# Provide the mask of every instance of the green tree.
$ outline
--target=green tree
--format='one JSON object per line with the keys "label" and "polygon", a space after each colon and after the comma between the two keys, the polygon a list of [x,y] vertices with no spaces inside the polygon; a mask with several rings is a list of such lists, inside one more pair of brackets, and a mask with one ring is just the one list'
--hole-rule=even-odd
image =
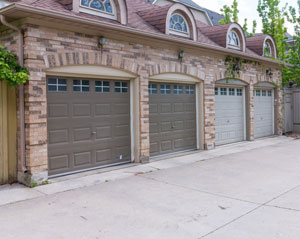
{"label": "green tree", "polygon": [[[225,5],[220,9],[221,13],[221,14],[224,18],[219,21],[220,24],[226,24],[234,22],[237,23],[239,22],[239,18],[238,16],[239,12],[238,8],[238,4],[237,0],[234,0],[231,6]],[[248,21],[246,17],[244,20],[243,30],[247,36],[252,36],[255,34],[256,28],[256,21],[253,21],[253,28],[252,33],[248,33]]]}
{"label": "green tree", "polygon": [[222,14],[221,15],[225,18],[223,19],[222,19],[218,22],[223,25],[223,24],[227,24],[232,22],[232,10],[229,6],[225,5],[224,5],[222,9],[220,10]]}
{"label": "green tree", "polygon": [[221,9],[222,14],[221,15],[225,18],[221,20],[218,22],[221,24],[227,24],[233,22],[238,22],[238,15],[239,11],[238,8],[238,4],[237,0],[234,0],[232,5],[231,6],[225,5]]}
{"label": "green tree", "polygon": [[278,56],[281,60],[286,58],[286,49],[287,45],[286,41],[283,40],[286,39],[285,34],[287,32],[287,28],[285,26],[285,22],[287,10],[287,6],[286,4],[283,8],[279,8],[280,0],[259,0],[257,10],[262,21],[263,28],[262,30],[264,34],[272,35],[275,40],[277,46],[277,50]]}
{"label": "green tree", "polygon": [[289,11],[290,15],[288,16],[288,20],[292,23],[294,24],[294,28],[295,32],[294,39],[295,40],[292,46],[289,46],[289,50],[287,56],[287,62],[292,66],[290,67],[285,66],[283,70],[283,85],[287,85],[290,81],[295,82],[299,87],[300,85],[300,0],[298,0],[298,10],[292,7],[289,8]]}
{"label": "green tree", "polygon": [[29,74],[26,68],[22,67],[17,63],[17,59],[16,56],[11,53],[4,48],[4,46],[0,45],[0,81],[1,81],[5,80],[7,84],[8,84],[15,87],[20,84],[25,83],[29,78]]}

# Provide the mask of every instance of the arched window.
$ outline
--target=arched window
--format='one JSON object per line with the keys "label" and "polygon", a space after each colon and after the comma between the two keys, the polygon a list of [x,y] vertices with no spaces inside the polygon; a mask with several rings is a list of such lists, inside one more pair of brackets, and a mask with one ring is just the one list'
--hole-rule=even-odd
{"label": "arched window", "polygon": [[116,7],[114,0],[80,0],[79,12],[82,12],[102,17],[107,18],[114,20],[118,20],[117,8]]}
{"label": "arched window", "polygon": [[171,33],[178,35],[184,36],[188,37],[189,35],[189,30],[188,25],[186,20],[181,14],[175,13],[175,15],[174,13],[170,19],[169,28]]}
{"label": "arched window", "polygon": [[271,57],[273,56],[271,44],[269,41],[265,41],[264,46],[264,56]]}
{"label": "arched window", "polygon": [[238,35],[235,31],[230,31],[228,35],[228,43],[229,47],[237,49],[240,49],[240,41]]}
{"label": "arched window", "polygon": [[81,6],[88,7],[92,9],[93,9],[108,13],[113,13],[113,8],[110,0],[81,0]]}

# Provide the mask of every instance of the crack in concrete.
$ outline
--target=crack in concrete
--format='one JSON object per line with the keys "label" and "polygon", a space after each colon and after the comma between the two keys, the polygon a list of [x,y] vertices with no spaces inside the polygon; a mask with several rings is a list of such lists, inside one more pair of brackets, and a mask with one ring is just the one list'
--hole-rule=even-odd
{"label": "crack in concrete", "polygon": [[267,206],[269,205],[265,205],[275,200],[292,191],[300,187],[300,185],[294,187],[283,193],[264,203],[255,208],[244,214],[234,219],[223,225],[208,233],[198,238],[199,239],[207,237],[207,236],[212,234],[217,231],[237,221],[242,218],[263,207]]}
{"label": "crack in concrete", "polygon": [[173,186],[180,187],[188,190],[192,190],[198,192],[207,194],[224,198],[230,199],[247,203],[258,205],[262,205],[261,203],[253,202],[241,199],[228,196],[216,193],[214,193],[202,190],[197,189],[184,186],[168,182],[156,179],[149,177],[147,177],[143,175],[139,175],[139,177],[142,177],[146,179],[155,181],[166,184]]}
{"label": "crack in concrete", "polygon": [[300,187],[300,185],[298,185],[286,191],[267,201],[261,204],[261,203],[252,202],[247,200],[241,199],[236,198],[220,194],[214,193],[209,192],[192,188],[172,183],[167,182],[165,181],[147,177],[143,175],[139,175],[139,177],[142,177],[146,179],[151,180],[165,184],[177,187],[180,187],[189,190],[191,190],[211,195],[225,198],[243,202],[253,204],[258,206],[251,210],[228,222],[219,227],[204,235],[198,238],[199,239],[204,238],[225,227],[233,223],[259,209],[263,207],[271,207],[280,209],[284,210],[288,210],[300,212],[300,210],[271,205],[266,205],[273,201],[295,190]]}

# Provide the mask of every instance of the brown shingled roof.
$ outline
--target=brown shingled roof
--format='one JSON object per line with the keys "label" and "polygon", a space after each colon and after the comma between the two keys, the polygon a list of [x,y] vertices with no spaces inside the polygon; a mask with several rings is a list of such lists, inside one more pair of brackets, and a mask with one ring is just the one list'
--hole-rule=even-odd
{"label": "brown shingled roof", "polygon": [[[152,33],[159,33],[164,34],[167,14],[168,11],[173,4],[171,4],[164,6],[153,5],[152,3],[146,2],[143,0],[125,0],[127,5],[128,17],[127,27]],[[83,18],[96,20],[100,22],[121,25],[118,21],[86,13],[76,13],[67,9],[69,8],[70,0],[10,0],[10,2],[16,2],[34,7],[52,10],[59,13],[76,16]],[[211,27],[202,22],[196,21],[198,42],[214,46],[220,46],[226,48],[226,42],[227,32],[230,24]],[[258,51],[249,47],[251,49],[246,49],[246,52],[251,55],[256,55]],[[250,40],[250,47],[251,45],[251,38]],[[175,36],[179,38],[181,36]]]}
{"label": "brown shingled roof", "polygon": [[138,15],[142,17],[142,18],[160,31],[160,32],[165,33],[166,25],[166,20],[167,14],[170,8],[173,4],[168,4],[168,5],[160,7],[155,7],[147,10],[141,11],[138,12]]}
{"label": "brown shingled roof", "polygon": [[255,36],[246,38],[246,41],[247,47],[253,51],[257,54],[261,56],[263,55],[263,50],[265,38],[267,37],[267,35],[261,34],[256,34]]}
{"label": "brown shingled roof", "polygon": [[200,27],[199,29],[201,32],[217,44],[225,48],[226,48],[226,44],[227,34],[228,30],[231,25],[232,24],[225,24],[223,25],[216,26]]}

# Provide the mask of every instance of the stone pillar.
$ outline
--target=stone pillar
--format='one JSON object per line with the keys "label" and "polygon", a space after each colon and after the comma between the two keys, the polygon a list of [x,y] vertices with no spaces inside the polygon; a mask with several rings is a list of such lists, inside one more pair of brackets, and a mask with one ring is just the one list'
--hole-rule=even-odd
{"label": "stone pillar", "polygon": [[30,73],[30,78],[25,87],[25,123],[26,165],[28,173],[18,172],[18,181],[27,185],[34,183],[38,184],[48,179],[47,130],[47,112],[46,89],[46,78],[44,61],[41,57],[39,52],[36,51],[36,47],[37,42],[31,43],[27,31],[25,34],[25,46],[24,44],[25,52],[25,66]]}
{"label": "stone pillar", "polygon": [[246,88],[246,108],[245,106],[246,114],[246,124],[247,140],[252,141],[254,140],[254,88],[253,81],[251,80],[249,85]]}
{"label": "stone pillar", "polygon": [[141,163],[145,163],[149,162],[150,153],[150,149],[149,122],[149,96],[148,89],[149,75],[147,71],[140,71],[139,74],[139,83],[140,91],[139,89],[140,96],[139,94],[140,106],[140,161]]}
{"label": "stone pillar", "polygon": [[205,79],[204,86],[204,138],[204,147],[207,151],[208,150],[215,148],[215,140],[216,136],[215,129],[215,120],[216,122],[215,113],[215,96],[214,91],[215,85],[213,82],[213,78],[208,78],[210,79]]}
{"label": "stone pillar", "polygon": [[275,109],[274,110],[275,115],[274,113],[275,121],[275,134],[280,135],[284,134],[283,133],[283,115],[282,108],[283,100],[282,91],[280,88],[276,88],[274,91],[274,105]]}

